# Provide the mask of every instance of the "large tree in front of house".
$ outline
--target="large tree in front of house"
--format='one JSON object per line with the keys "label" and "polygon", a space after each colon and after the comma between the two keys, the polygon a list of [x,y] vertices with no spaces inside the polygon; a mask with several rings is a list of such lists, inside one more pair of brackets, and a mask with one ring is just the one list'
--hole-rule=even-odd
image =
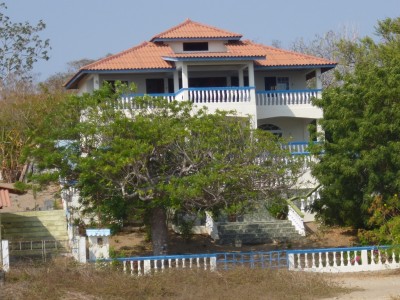
{"label": "large tree in front of house", "polygon": [[41,167],[58,167],[63,177],[76,180],[83,206],[87,212],[97,215],[99,221],[124,220],[129,215],[133,215],[146,221],[150,227],[154,254],[161,254],[167,244],[167,212],[175,209],[188,212],[211,209],[215,210],[229,208],[250,207],[261,199],[278,199],[295,182],[299,164],[290,158],[289,154],[278,142],[277,138],[268,132],[250,129],[249,119],[236,117],[234,112],[217,112],[210,115],[205,109],[195,110],[191,103],[139,97],[130,100],[128,106],[121,110],[120,89],[114,92],[112,87],[106,85],[101,89],[82,96],[70,96],[70,103],[82,110],[80,125],[71,128],[80,138],[74,142],[59,142],[56,148],[52,139],[58,139],[57,134],[47,139],[32,154],[39,159]]}
{"label": "large tree in front of house", "polygon": [[320,123],[326,134],[320,163],[315,165],[313,172],[323,186],[320,201],[315,202],[315,209],[326,223],[352,225],[358,227],[369,227],[374,225],[369,220],[374,213],[369,209],[371,204],[381,203],[380,208],[388,206],[400,191],[400,33],[400,18],[380,20],[376,29],[378,39],[366,38],[357,43],[351,44],[351,52],[355,62],[354,70],[343,75],[337,79],[343,84],[325,90],[321,99],[316,100],[315,104],[324,110],[324,116]]}

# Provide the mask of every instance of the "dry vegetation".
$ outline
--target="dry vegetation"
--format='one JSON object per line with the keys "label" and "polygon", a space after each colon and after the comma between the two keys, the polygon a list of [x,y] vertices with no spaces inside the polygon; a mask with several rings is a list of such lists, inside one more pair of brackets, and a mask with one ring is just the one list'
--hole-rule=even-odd
{"label": "dry vegetation", "polygon": [[32,300],[39,299],[316,299],[335,296],[346,291],[337,284],[320,275],[296,272],[289,272],[285,270],[254,270],[238,268],[234,270],[213,272],[208,271],[178,270],[147,276],[138,277],[124,274],[118,270],[102,270],[87,266],[78,265],[64,260],[60,260],[47,265],[25,266],[14,267],[7,275],[5,285],[0,288],[0,299],[8,300],[28,299]]}

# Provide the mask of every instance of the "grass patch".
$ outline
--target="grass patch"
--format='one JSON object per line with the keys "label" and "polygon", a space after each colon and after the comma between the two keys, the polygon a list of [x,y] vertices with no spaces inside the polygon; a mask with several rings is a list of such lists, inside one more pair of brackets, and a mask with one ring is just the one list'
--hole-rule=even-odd
{"label": "grass patch", "polygon": [[8,300],[28,299],[32,300],[39,299],[315,299],[334,296],[347,291],[320,274],[313,274],[301,272],[290,272],[286,270],[260,270],[237,268],[233,270],[213,272],[201,270],[180,270],[168,271],[150,276],[133,276],[124,274],[119,270],[102,269],[96,268],[92,265],[81,265],[65,260],[62,260],[47,264],[15,267],[6,275],[6,284],[0,288],[0,299]]}

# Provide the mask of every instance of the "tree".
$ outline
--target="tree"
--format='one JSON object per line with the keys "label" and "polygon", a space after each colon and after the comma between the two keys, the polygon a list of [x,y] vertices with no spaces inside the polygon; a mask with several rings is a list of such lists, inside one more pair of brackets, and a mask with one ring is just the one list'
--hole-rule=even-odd
{"label": "tree", "polygon": [[[336,72],[345,73],[352,69],[354,63],[352,60],[352,50],[351,52],[352,45],[357,43],[359,39],[359,35],[356,29],[347,27],[343,27],[338,32],[331,30],[322,35],[316,34],[311,41],[306,41],[302,38],[295,40],[292,44],[290,48],[294,51],[327,59],[339,63],[335,69]],[[335,83],[335,79],[334,70],[331,70],[322,74],[321,78],[323,87],[328,87]],[[313,85],[316,83],[312,82],[309,84]]]}
{"label": "tree", "polygon": [[85,58],[77,60],[71,61],[67,63],[67,71],[59,72],[48,77],[45,81],[41,83],[42,88],[49,91],[57,93],[58,92],[65,91],[64,85],[67,81],[70,78],[79,71],[80,68],[89,64],[96,61],[92,59]]}
{"label": "tree", "polygon": [[326,136],[320,161],[313,169],[313,173],[323,186],[320,201],[316,202],[314,208],[322,219],[327,223],[352,225],[356,227],[374,227],[373,223],[369,222],[372,212],[368,210],[369,206],[379,198],[384,207],[391,199],[396,198],[400,188],[400,104],[399,100],[400,90],[400,18],[388,19],[378,22],[377,29],[378,37],[382,40],[375,42],[372,38],[366,37],[359,43],[351,45],[351,51],[354,63],[354,71],[337,76],[343,85],[328,88],[323,92],[322,99],[316,99],[314,103],[325,111],[321,124]]}
{"label": "tree", "polygon": [[9,89],[1,91],[2,97],[0,113],[0,178],[7,182],[11,182],[22,181],[29,165],[29,160],[25,160],[24,153],[24,148],[37,146],[33,142],[33,137],[40,135],[47,130],[48,124],[45,124],[46,116],[54,114],[58,107],[64,100],[64,93],[49,93],[43,90],[38,91],[36,86],[32,82],[20,81],[17,89]]}
{"label": "tree", "polygon": [[0,39],[1,43],[0,54],[0,82],[4,85],[12,76],[15,80],[15,76],[19,77],[28,78],[28,74],[32,70],[34,63],[41,59],[48,60],[49,39],[42,40],[39,34],[47,27],[41,19],[36,25],[32,25],[27,22],[21,23],[23,22],[16,23],[12,22],[9,17],[4,14],[4,12],[7,8],[5,4],[1,2],[0,7]]}
{"label": "tree", "polygon": [[250,207],[260,199],[280,197],[294,182],[299,164],[288,158],[289,153],[282,148],[274,136],[267,132],[250,130],[249,120],[232,116],[234,113],[220,112],[209,114],[205,109],[195,110],[190,102],[168,102],[162,99],[136,98],[131,101],[132,109],[116,109],[121,95],[119,89],[114,93],[111,86],[106,86],[101,89],[82,96],[71,96],[70,105],[82,109],[81,123],[73,128],[80,139],[68,143],[63,147],[55,147],[55,140],[60,138],[57,131],[32,152],[44,168],[57,166],[64,178],[77,180],[77,184],[83,205],[88,212],[95,213],[99,221],[123,220],[129,215],[134,215],[147,221],[151,228],[154,254],[161,254],[166,250],[167,240],[167,213],[172,210],[191,212],[209,209],[216,211],[233,206]]}

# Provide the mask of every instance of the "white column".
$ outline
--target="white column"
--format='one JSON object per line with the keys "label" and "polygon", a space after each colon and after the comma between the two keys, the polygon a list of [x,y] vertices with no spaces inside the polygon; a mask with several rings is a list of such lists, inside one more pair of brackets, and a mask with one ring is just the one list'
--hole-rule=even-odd
{"label": "white column", "polygon": [[239,83],[239,87],[243,87],[244,85],[244,71],[242,67],[241,70],[240,68],[238,73]]}
{"label": "white column", "polygon": [[[251,125],[253,129],[256,129],[257,127],[257,112],[256,99],[256,95],[255,88],[252,88],[250,91],[250,104],[252,107],[253,112],[251,114]],[[248,64],[248,68],[249,86],[251,87],[255,87],[255,83],[254,66],[253,62],[251,62]]]}
{"label": "white column", "polygon": [[100,87],[100,83],[99,74],[94,74],[93,77],[93,88],[94,90],[98,90]]}
{"label": "white column", "polygon": [[318,89],[322,89],[321,71],[321,69],[316,69],[316,88]]}
{"label": "white column", "polygon": [[177,91],[178,93],[179,87],[179,71],[177,70],[173,72],[174,89],[175,94]]}
{"label": "white column", "polygon": [[164,78],[164,93],[168,93],[169,91],[168,78]]}
{"label": "white column", "polygon": [[255,79],[254,70],[254,66],[253,62],[250,62],[248,65],[248,70],[249,82],[249,86],[253,86],[254,88],[255,84]]}
{"label": "white column", "polygon": [[[188,68],[187,64],[183,63],[182,66],[182,88],[185,89],[189,88],[188,87]],[[189,100],[189,94],[187,90],[185,90],[183,93],[183,100],[185,101]]]}
{"label": "white column", "polygon": [[188,88],[188,67],[184,62],[182,65],[182,88]]}

